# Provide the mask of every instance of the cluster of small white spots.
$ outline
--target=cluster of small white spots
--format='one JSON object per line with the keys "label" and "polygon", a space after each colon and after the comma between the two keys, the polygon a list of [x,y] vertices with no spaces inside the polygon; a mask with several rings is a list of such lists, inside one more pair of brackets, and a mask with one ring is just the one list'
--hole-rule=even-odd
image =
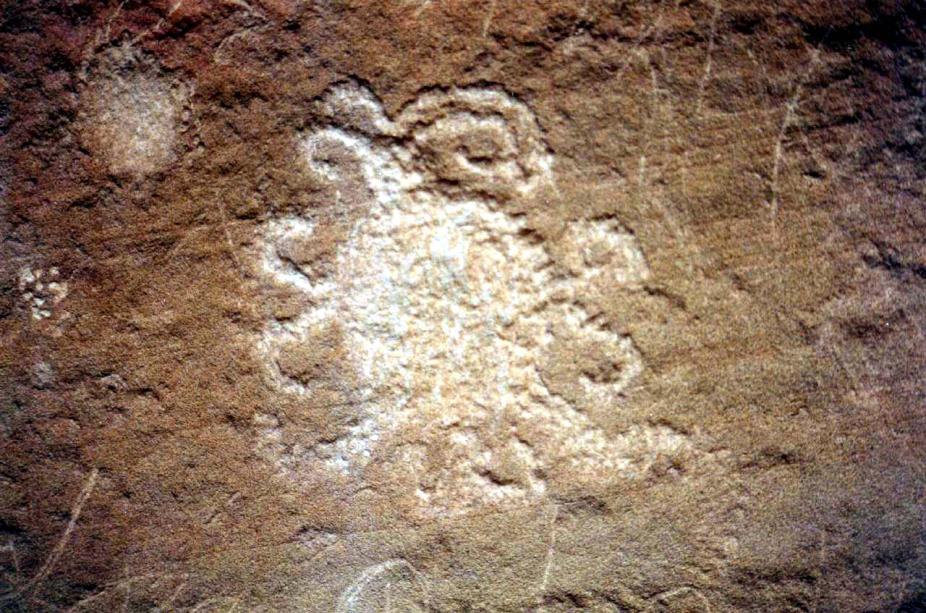
{"label": "cluster of small white spots", "polygon": [[300,295],[302,309],[298,316],[271,320],[256,346],[277,389],[311,400],[319,390],[315,382],[296,377],[280,364],[289,347],[309,344],[335,328],[347,352],[352,401],[358,406],[357,420],[336,441],[293,451],[297,444],[277,442],[289,435],[276,424],[265,442],[280,445],[287,469],[297,474],[300,462],[322,459],[329,468],[355,476],[375,457],[407,489],[422,515],[455,514],[483,505],[533,500],[547,493],[546,469],[563,464],[582,478],[631,478],[643,474],[660,454],[680,453],[689,446],[685,437],[666,427],[638,426],[612,437],[591,421],[575,402],[550,389],[543,370],[555,343],[578,344],[598,357],[602,373],[578,377],[584,402],[612,406],[644,368],[641,358],[631,339],[592,319],[580,303],[592,284],[604,278],[614,288],[638,288],[650,274],[636,239],[613,219],[572,222],[558,243],[566,255],[557,259],[547,243],[534,239],[524,218],[504,212],[501,201],[528,196],[552,180],[551,161],[532,113],[522,103],[497,90],[471,89],[426,94],[407,107],[392,123],[371,93],[357,86],[341,86],[326,99],[322,108],[336,125],[319,128],[302,139],[301,150],[308,168],[350,195],[359,212],[331,267],[316,269],[312,262],[286,256],[291,244],[311,244],[320,221],[296,216],[268,221],[262,236],[261,265],[267,279]]}
{"label": "cluster of small white spots", "polygon": [[58,269],[53,267],[46,271],[42,269],[34,269],[25,267],[20,270],[18,286],[22,298],[27,304],[34,319],[39,320],[48,318],[52,316],[56,305],[68,295],[68,284],[61,281]]}

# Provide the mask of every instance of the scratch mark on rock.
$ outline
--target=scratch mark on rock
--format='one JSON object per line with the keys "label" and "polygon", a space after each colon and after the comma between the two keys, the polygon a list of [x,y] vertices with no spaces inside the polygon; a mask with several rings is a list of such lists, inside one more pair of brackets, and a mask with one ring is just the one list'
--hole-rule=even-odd
{"label": "scratch mark on rock", "polygon": [[490,0],[486,18],[483,25],[483,29],[482,34],[483,38],[487,37],[489,29],[491,25],[492,20],[494,19],[497,5],[497,0]]}
{"label": "scratch mark on rock", "polygon": [[62,535],[44,563],[35,576],[19,588],[10,593],[0,597],[0,602],[7,601],[38,589],[50,574],[61,557],[75,529],[84,506],[94,490],[99,474],[99,469],[93,468],[87,480],[70,512],[70,519]]}
{"label": "scratch mark on rock", "polygon": [[785,106],[785,110],[775,143],[773,155],[773,162],[770,183],[771,200],[769,204],[772,221],[774,226],[780,204],[780,194],[779,179],[782,162],[784,158],[784,145],[787,131],[796,118],[796,112],[799,105],[804,85],[811,75],[819,61],[819,50],[812,50],[810,60],[807,70],[795,84],[793,94]]}
{"label": "scratch mark on rock", "polygon": [[559,513],[559,507],[554,504],[554,509],[553,516],[550,523],[550,533],[547,551],[545,558],[545,562],[539,592],[539,597],[542,602],[548,586],[556,544],[556,524]]}
{"label": "scratch mark on rock", "polygon": [[[366,568],[354,582],[343,592],[338,600],[336,609],[337,613],[352,613],[366,610],[367,599],[376,597],[375,593],[385,591],[384,598],[387,612],[392,610],[392,596],[393,582],[402,577],[402,573],[408,573],[408,586],[416,588],[421,599],[420,603],[416,605],[408,601],[402,611],[424,610],[428,605],[428,585],[417,569],[405,560],[396,559],[388,561]],[[385,590],[376,590],[377,585],[381,581]],[[414,609],[409,609],[407,605],[413,605]]]}
{"label": "scratch mark on rock", "polygon": [[717,22],[722,9],[721,3],[718,0],[714,5],[714,9],[710,24],[710,32],[706,54],[704,69],[699,85],[696,103],[696,116],[700,117],[702,109],[704,93],[711,75],[716,36]]}
{"label": "scratch mark on rock", "polygon": [[653,33],[661,34],[660,30],[663,18],[663,12],[661,9],[653,23],[642,32],[640,34],[634,42],[630,52],[615,75],[615,81],[619,81],[635,56],[638,56],[644,40]]}
{"label": "scratch mark on rock", "polygon": [[182,591],[187,587],[186,581],[183,581],[171,594],[164,603],[159,606],[155,611],[168,611],[172,609],[173,604],[179,596]]}

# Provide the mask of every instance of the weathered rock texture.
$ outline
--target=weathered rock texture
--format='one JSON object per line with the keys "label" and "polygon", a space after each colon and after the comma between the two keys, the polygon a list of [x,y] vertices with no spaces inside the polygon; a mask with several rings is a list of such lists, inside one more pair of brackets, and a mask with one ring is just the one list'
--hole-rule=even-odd
{"label": "weathered rock texture", "polygon": [[163,0],[118,2],[6,0],[0,21],[0,607],[13,611],[859,611],[926,611],[926,201],[926,5],[912,1],[724,0]]}

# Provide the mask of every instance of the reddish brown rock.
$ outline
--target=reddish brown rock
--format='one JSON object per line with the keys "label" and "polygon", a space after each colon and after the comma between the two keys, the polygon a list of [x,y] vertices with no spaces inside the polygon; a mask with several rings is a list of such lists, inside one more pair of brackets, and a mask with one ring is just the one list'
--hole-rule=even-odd
{"label": "reddish brown rock", "polygon": [[924,368],[926,14],[918,2],[511,2],[503,0],[44,2],[5,2],[0,20],[0,609],[15,611],[688,611],[917,611],[926,605],[924,539]]}

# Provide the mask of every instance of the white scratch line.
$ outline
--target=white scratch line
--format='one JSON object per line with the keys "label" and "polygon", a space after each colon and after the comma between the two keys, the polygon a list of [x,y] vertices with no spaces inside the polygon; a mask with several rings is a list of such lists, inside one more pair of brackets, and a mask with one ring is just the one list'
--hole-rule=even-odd
{"label": "white scratch line", "polygon": [[554,505],[554,513],[551,522],[549,543],[545,559],[545,563],[540,588],[540,597],[542,602],[543,597],[546,592],[549,580],[555,550],[556,538],[556,522],[558,518],[559,507]]}
{"label": "white scratch line", "polygon": [[638,182],[641,191],[645,189],[646,184],[647,159],[645,154],[641,154],[639,159]]}
{"label": "white scratch line", "polygon": [[642,32],[633,43],[630,53],[626,54],[626,58],[617,72],[614,80],[619,82],[634,57],[637,57],[644,40],[651,34],[655,32],[661,35],[660,29],[662,24],[663,12],[661,9],[653,23]]}
{"label": "white scratch line", "polygon": [[[405,560],[396,559],[387,561],[364,569],[359,576],[342,594],[337,603],[336,613],[351,613],[357,610],[356,606],[369,585],[381,575],[393,569],[400,568],[406,568],[411,571],[413,580],[422,590],[426,602],[428,599],[427,586],[417,569]],[[391,607],[391,584],[387,588],[387,607]]]}
{"label": "white scratch line", "polygon": [[0,598],[0,601],[11,599],[39,586],[52,571],[63,553],[68,542],[75,528],[84,506],[94,489],[99,473],[98,469],[93,468],[70,513],[70,519],[64,532],[45,562],[34,577],[23,586],[10,594]]}
{"label": "white scratch line", "polygon": [[799,104],[804,84],[809,78],[819,59],[819,50],[814,50],[811,54],[811,58],[808,68],[795,85],[793,94],[786,105],[785,111],[776,141],[774,151],[772,174],[770,182],[771,197],[770,210],[773,223],[777,217],[779,206],[779,179],[781,164],[784,156],[783,147],[787,131],[796,116],[796,110]]}

